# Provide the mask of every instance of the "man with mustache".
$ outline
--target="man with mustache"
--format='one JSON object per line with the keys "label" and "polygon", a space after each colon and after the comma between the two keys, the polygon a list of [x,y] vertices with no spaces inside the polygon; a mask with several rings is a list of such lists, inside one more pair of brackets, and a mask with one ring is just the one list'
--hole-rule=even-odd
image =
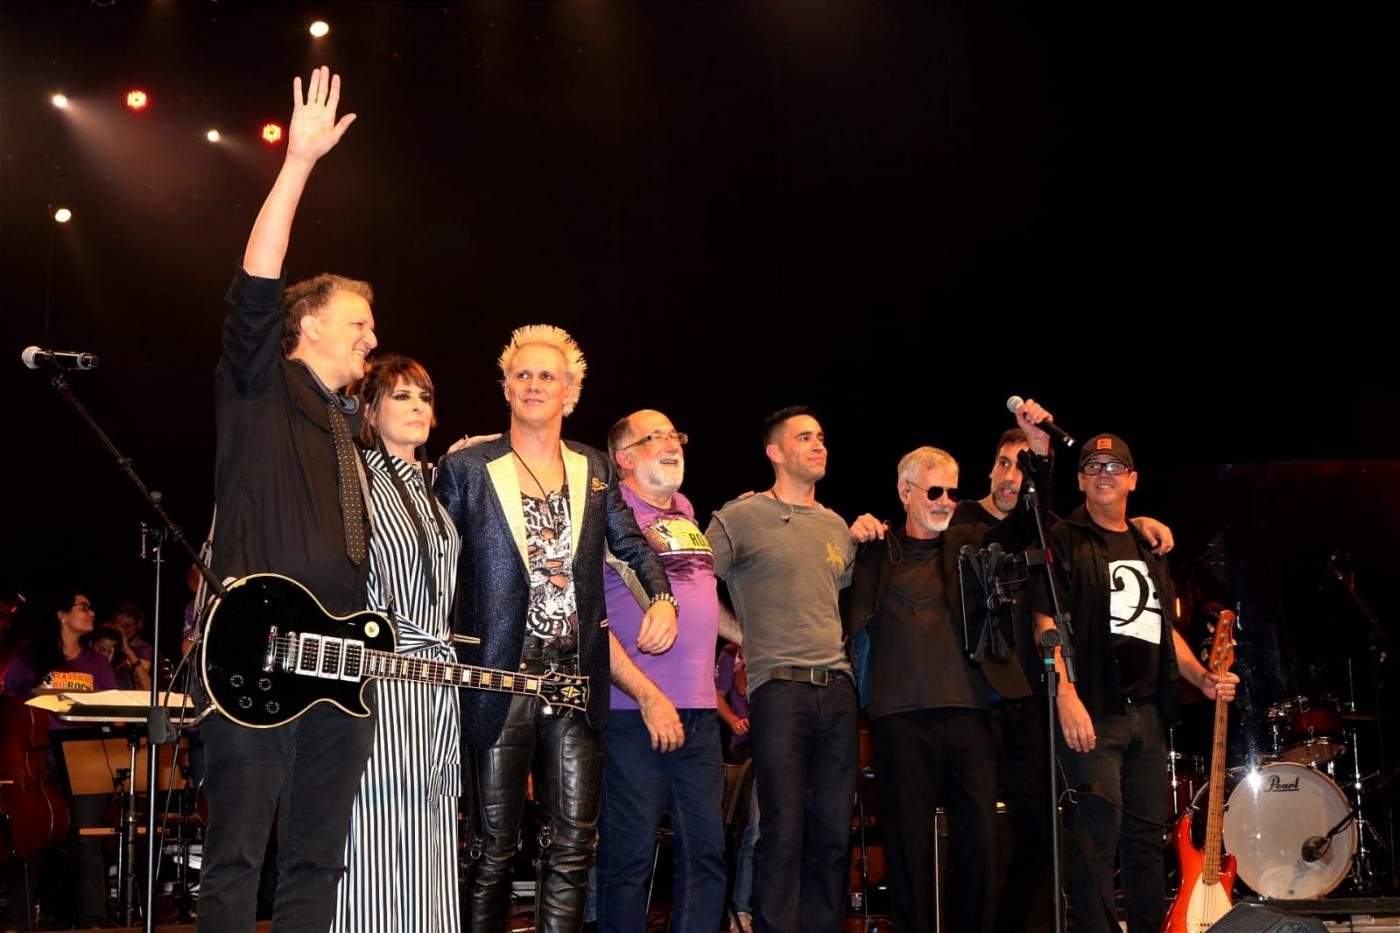
{"label": "man with mustache", "polygon": [[[641,410],[619,420],[608,433],[608,451],[620,478],[619,490],[651,547],[657,552],[679,606],[677,638],[668,652],[651,655],[636,648],[646,597],[630,567],[610,555],[604,575],[607,613],[613,634],[634,665],[613,664],[611,707],[605,732],[606,747],[598,861],[599,929],[605,933],[645,932],[647,892],[657,826],[662,809],[669,812],[676,837],[672,921],[677,933],[715,933],[724,910],[726,877],[721,801],[724,780],[714,685],[714,651],[717,635],[739,641],[737,622],[718,600],[711,547],[695,523],[694,509],[679,489],[684,477],[684,446],[688,440],[661,411]],[[672,737],[666,726],[678,722],[684,734]]]}
{"label": "man with mustache", "polygon": [[[1017,602],[1011,622],[1016,658],[984,659],[983,667],[996,693],[992,700],[991,723],[1001,801],[1005,802],[1011,830],[1011,857],[1000,896],[995,898],[995,929],[996,933],[1019,933],[1048,928],[1051,922],[1050,833],[1046,772],[1047,762],[1044,712],[1030,688],[1041,684],[1041,649],[1033,631],[1028,594]],[[950,527],[975,526],[988,531],[1017,511],[1024,481],[1020,454],[1031,447],[1025,431],[1013,427],[1002,434],[990,475],[989,493],[980,500],[966,499],[958,503]],[[1173,538],[1169,527],[1151,518],[1141,516],[1130,520],[1161,555],[1172,550]],[[1018,553],[1007,578],[1027,578],[1030,573]],[[1048,502],[1049,483],[1038,483],[1043,502]],[[1017,661],[1027,683],[1018,684]]]}
{"label": "man with mustache", "polygon": [[[869,715],[885,819],[896,930],[925,931],[934,929],[932,842],[936,809],[940,803],[947,809],[950,835],[960,842],[951,849],[945,914],[949,929],[976,933],[987,928],[996,891],[992,881],[995,848],[996,776],[989,706],[992,693],[1028,697],[1030,690],[1016,660],[987,653],[979,664],[969,660],[963,650],[962,611],[957,568],[960,548],[997,541],[1009,549],[1025,546],[1034,527],[1027,517],[986,530],[969,524],[950,530],[958,497],[958,464],[939,448],[920,447],[899,462],[897,491],[906,513],[905,524],[863,548],[856,564],[848,619],[850,634],[869,632]],[[1016,415],[1034,453],[1047,454],[1049,436],[1035,425],[1051,417],[1040,405],[1028,401]]]}

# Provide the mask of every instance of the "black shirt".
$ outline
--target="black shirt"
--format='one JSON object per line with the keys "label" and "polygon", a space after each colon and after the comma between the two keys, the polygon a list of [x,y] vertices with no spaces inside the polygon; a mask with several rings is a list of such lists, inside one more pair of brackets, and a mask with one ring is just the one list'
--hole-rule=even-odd
{"label": "black shirt", "polygon": [[912,539],[901,533],[890,536],[890,579],[876,618],[867,628],[871,641],[871,681],[869,707],[871,718],[905,711],[941,708],[987,708],[988,688],[984,677],[967,662],[961,648],[960,626],[954,625],[943,572],[943,539]]}
{"label": "black shirt", "polygon": [[[216,372],[216,500],[218,508],[213,546],[213,569],[222,579],[266,570],[284,574],[307,586],[330,612],[341,614],[364,608],[368,559],[357,568],[347,555],[338,484],[338,466],[327,413],[328,400],[347,408],[352,402],[326,390],[307,366],[284,358],[281,351],[283,279],[257,278],[240,270],[228,293],[222,352]],[[360,417],[358,410],[346,414],[352,436],[358,430]]]}

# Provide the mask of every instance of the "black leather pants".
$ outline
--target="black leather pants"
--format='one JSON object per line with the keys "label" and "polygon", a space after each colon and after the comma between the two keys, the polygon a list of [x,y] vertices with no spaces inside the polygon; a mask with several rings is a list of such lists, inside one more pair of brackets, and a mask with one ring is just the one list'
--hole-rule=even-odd
{"label": "black leather pants", "polygon": [[504,930],[509,900],[510,862],[520,846],[520,827],[528,773],[534,764],[536,799],[541,805],[539,838],[541,861],[536,929],[544,933],[576,933],[582,928],[588,873],[595,858],[603,753],[602,733],[589,727],[584,714],[568,712],[545,715],[534,698],[518,696],[514,697],[501,735],[495,746],[469,751],[473,799],[473,849],[480,851],[471,885],[470,928],[475,933],[499,933]]}

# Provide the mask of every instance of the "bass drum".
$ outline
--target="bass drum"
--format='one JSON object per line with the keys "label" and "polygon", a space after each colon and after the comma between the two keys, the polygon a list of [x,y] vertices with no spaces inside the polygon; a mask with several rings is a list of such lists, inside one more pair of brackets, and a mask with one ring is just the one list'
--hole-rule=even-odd
{"label": "bass drum", "polygon": [[1302,847],[1311,836],[1323,836],[1350,812],[1349,801],[1327,774],[1292,762],[1277,762],[1246,773],[1229,796],[1223,823],[1224,848],[1238,860],[1238,876],[1259,895],[1281,899],[1308,899],[1326,896],[1347,876],[1357,845],[1355,825],[1349,823],[1333,837],[1329,850],[1315,862],[1303,860]]}

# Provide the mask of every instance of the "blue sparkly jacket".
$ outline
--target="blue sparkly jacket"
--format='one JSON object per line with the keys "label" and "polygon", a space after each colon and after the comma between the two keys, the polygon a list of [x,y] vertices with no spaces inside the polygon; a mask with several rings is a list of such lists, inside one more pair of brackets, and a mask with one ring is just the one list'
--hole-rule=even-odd
{"label": "blue sparkly jacket", "polygon": [[[507,437],[447,454],[438,464],[435,491],[461,534],[462,545],[456,589],[455,633],[480,639],[479,643],[458,645],[458,656],[463,663],[516,671],[522,658],[529,591],[528,557],[520,488]],[[629,565],[650,596],[671,592],[663,566],[636,524],[633,511],[622,500],[610,462],[601,451],[565,440],[561,446],[569,492],[572,566],[578,617],[580,672],[590,677],[588,723],[595,728],[604,728],[608,711],[609,647],[603,588],[604,561],[608,550]],[[463,739],[474,747],[487,747],[497,742],[512,698],[507,694],[462,690]]]}

